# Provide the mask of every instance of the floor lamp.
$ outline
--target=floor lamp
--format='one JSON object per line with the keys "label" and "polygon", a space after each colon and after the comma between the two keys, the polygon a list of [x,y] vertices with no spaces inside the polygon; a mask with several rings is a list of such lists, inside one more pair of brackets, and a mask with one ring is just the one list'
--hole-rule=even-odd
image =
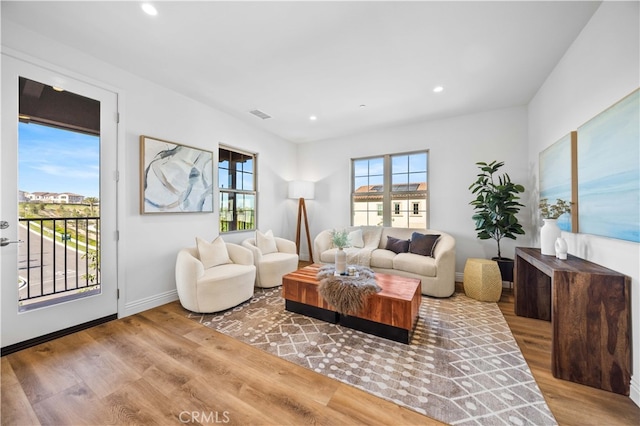
{"label": "floor lamp", "polygon": [[312,247],[311,242],[305,199],[314,199],[314,183],[307,181],[289,181],[288,197],[294,199],[298,198],[298,214],[297,219],[296,242],[297,254],[300,255],[300,241],[302,216],[304,216],[304,221],[309,252],[310,260],[313,261]]}

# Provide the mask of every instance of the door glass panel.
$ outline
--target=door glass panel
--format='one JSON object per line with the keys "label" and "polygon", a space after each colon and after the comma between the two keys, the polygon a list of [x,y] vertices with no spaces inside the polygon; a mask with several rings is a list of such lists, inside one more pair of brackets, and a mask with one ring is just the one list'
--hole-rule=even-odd
{"label": "door glass panel", "polygon": [[19,78],[18,185],[19,238],[23,241],[18,250],[19,312],[101,293],[100,261],[100,102],[28,79]]}

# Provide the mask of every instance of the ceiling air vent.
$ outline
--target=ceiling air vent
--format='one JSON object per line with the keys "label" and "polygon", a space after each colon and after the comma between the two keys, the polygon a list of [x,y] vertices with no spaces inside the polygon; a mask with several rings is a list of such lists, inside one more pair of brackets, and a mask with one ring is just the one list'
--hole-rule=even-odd
{"label": "ceiling air vent", "polygon": [[256,110],[248,111],[252,114],[264,120],[265,119],[273,118],[271,116],[259,110],[255,109]]}

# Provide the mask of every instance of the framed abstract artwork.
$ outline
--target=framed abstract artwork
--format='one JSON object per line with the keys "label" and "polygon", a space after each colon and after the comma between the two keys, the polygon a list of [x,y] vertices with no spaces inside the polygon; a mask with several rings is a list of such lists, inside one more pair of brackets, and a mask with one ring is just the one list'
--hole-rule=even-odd
{"label": "framed abstract artwork", "polygon": [[213,212],[213,152],[160,139],[142,135],[140,139],[140,214]]}
{"label": "framed abstract artwork", "polygon": [[558,199],[571,202],[571,213],[565,213],[558,218],[558,225],[562,231],[578,233],[578,222],[577,169],[576,160],[577,132],[572,131],[539,154],[539,198],[548,200],[549,204],[555,204]]}
{"label": "framed abstract artwork", "polygon": [[640,242],[640,106],[640,90],[635,91],[578,128],[578,189],[580,209],[579,213],[580,232],[636,242]]}

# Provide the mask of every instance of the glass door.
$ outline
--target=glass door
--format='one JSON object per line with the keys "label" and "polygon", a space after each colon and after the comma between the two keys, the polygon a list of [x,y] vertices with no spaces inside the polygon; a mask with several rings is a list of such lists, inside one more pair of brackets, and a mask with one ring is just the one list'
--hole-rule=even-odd
{"label": "glass door", "polygon": [[0,169],[2,176],[0,204],[1,266],[2,347],[4,353],[81,325],[117,316],[116,208],[117,132],[117,94],[3,54],[2,62],[2,138]]}

